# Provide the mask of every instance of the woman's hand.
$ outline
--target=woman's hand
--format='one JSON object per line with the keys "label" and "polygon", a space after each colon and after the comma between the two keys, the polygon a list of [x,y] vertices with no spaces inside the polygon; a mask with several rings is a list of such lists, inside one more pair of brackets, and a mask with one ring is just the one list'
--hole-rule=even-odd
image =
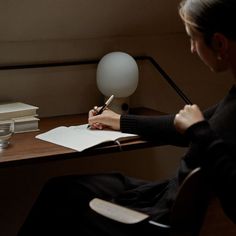
{"label": "woman's hand", "polygon": [[183,109],[180,110],[178,114],[176,114],[174,121],[175,128],[181,133],[183,133],[192,125],[205,119],[202,113],[197,105],[185,105]]}
{"label": "woman's hand", "polygon": [[89,111],[88,123],[92,129],[99,129],[110,128],[114,130],[120,130],[120,114],[118,114],[114,112],[111,110],[107,109],[102,112],[103,113],[99,115],[95,115],[97,114],[97,108],[98,110],[101,108],[93,107],[95,108]]}

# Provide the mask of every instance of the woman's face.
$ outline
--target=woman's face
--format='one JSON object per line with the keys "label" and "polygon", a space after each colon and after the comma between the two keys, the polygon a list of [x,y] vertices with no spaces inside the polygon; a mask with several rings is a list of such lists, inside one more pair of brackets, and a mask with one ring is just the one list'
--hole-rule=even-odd
{"label": "woman's face", "polygon": [[202,33],[196,30],[187,24],[185,25],[186,31],[187,33],[190,38],[191,46],[191,51],[192,53],[196,53],[203,62],[213,71],[218,72],[224,70],[226,69],[224,68],[222,68],[219,58],[217,60],[217,55],[216,51],[213,50],[213,48],[207,45],[206,44]]}

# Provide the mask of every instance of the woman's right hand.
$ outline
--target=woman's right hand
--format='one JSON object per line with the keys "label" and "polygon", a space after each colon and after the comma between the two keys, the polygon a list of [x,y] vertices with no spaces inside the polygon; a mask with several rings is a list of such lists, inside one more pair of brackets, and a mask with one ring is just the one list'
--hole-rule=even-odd
{"label": "woman's right hand", "polygon": [[[100,129],[109,128],[115,130],[120,130],[120,114],[118,114],[112,111],[113,110],[105,109],[100,115],[96,115],[97,111],[93,109],[89,111],[88,123],[92,129]],[[98,110],[101,108],[97,108]]]}

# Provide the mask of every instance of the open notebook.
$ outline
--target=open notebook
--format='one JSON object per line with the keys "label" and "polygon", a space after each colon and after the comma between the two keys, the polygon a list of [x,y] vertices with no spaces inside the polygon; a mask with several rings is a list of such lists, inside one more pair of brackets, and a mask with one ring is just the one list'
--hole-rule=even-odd
{"label": "open notebook", "polygon": [[123,133],[119,131],[107,130],[95,130],[87,128],[88,123],[83,125],[73,126],[68,127],[64,126],[57,127],[47,132],[37,135],[36,138],[69,148],[79,151],[83,151],[84,150],[102,143],[107,142],[126,139],[127,138],[136,138],[139,136],[135,134]]}

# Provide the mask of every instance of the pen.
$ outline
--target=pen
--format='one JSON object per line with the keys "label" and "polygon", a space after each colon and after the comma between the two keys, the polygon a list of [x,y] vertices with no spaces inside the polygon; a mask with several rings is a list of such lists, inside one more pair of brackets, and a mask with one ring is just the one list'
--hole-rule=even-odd
{"label": "pen", "polygon": [[[111,95],[109,98],[100,109],[96,114],[97,115],[103,114],[102,113],[109,105],[112,101],[114,97],[114,95]],[[86,127],[88,128],[91,126],[89,125]]]}
{"label": "pen", "polygon": [[102,114],[102,113],[108,106],[112,101],[114,97],[114,95],[111,95],[109,98],[104,104],[101,108],[97,113],[96,115],[98,115]]}

